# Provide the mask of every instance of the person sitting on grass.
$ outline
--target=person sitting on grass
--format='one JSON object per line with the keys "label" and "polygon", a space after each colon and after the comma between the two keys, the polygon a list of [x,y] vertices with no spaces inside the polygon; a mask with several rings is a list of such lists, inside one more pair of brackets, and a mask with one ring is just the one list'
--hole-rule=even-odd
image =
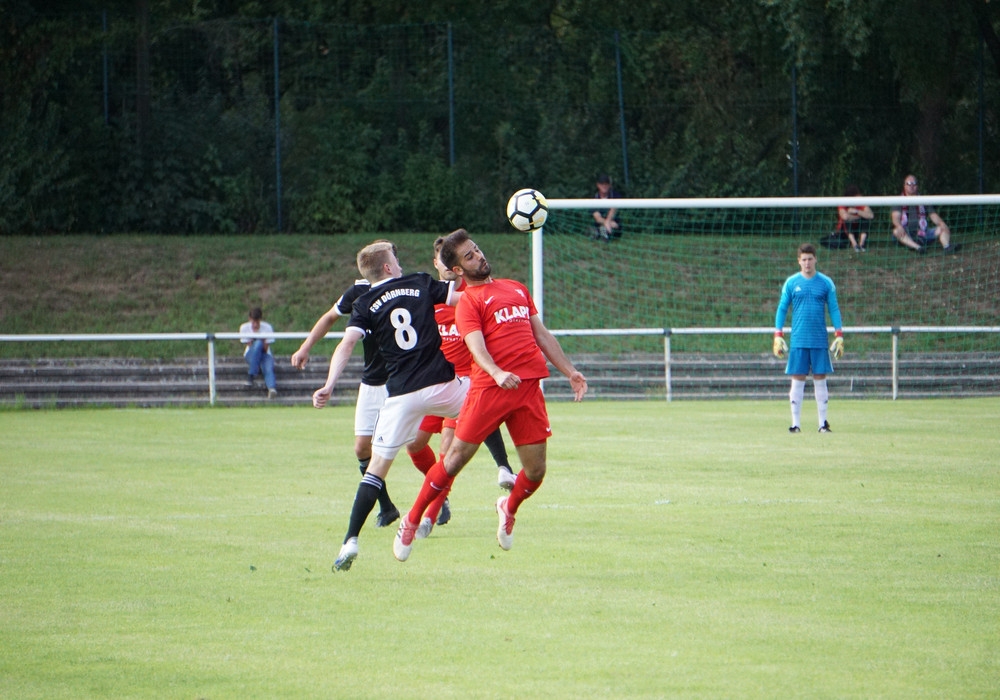
{"label": "person sitting on grass", "polygon": [[[591,237],[600,240],[608,241],[620,238],[622,234],[621,224],[617,217],[617,207],[607,207],[592,210],[593,221]],[[596,179],[596,190],[595,199],[617,199],[622,196],[613,186],[610,176],[602,173]]]}
{"label": "person sitting on grass", "polygon": [[[950,243],[951,233],[949,227],[931,205],[920,204],[915,206],[896,206],[891,208],[892,232],[898,243],[918,253],[923,253],[931,241],[938,240],[944,253],[956,253],[961,247]],[[904,180],[903,196],[918,196],[919,192],[917,178],[910,173]]]}
{"label": "person sitting on grass", "polygon": [[[866,245],[871,223],[874,217],[871,207],[866,205],[859,206],[838,206],[838,219],[836,230],[841,236],[846,236],[852,249],[856,252],[866,252]],[[856,197],[862,194],[860,188],[854,184],[850,184],[845,188],[844,197]]]}

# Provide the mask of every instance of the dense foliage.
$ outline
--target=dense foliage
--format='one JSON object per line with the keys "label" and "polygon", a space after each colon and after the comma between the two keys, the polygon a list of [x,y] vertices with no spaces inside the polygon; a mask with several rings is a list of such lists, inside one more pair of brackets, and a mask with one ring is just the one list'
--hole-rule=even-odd
{"label": "dense foliage", "polygon": [[3,11],[0,72],[0,234],[59,231],[258,232],[427,231],[463,226],[502,231],[502,204],[513,189],[533,185],[552,197],[589,197],[596,172],[609,171],[629,196],[833,195],[854,181],[868,194],[895,194],[906,172],[919,173],[926,192],[962,193],[1000,190],[1000,10],[984,0],[775,0],[650,3],[503,0],[482,4],[432,0],[355,2],[218,0],[180,3],[175,0],[11,0]]}

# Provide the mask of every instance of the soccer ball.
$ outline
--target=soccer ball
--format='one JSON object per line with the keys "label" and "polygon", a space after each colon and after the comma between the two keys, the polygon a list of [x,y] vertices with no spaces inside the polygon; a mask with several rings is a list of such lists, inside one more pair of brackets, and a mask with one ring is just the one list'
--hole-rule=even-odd
{"label": "soccer ball", "polygon": [[512,226],[521,231],[533,231],[542,227],[547,219],[548,205],[546,198],[539,192],[533,189],[521,189],[513,194],[507,204],[507,217]]}

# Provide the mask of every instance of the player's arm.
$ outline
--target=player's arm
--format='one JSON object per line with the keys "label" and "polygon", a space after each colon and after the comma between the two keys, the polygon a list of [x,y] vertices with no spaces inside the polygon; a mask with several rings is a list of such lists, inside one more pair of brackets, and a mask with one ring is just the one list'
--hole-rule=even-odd
{"label": "player's arm", "polygon": [[293,367],[301,370],[306,366],[311,348],[331,330],[335,322],[342,314],[335,304],[331,309],[321,316],[315,324],[307,338],[303,342],[298,349],[291,357],[291,363]]}
{"label": "player's arm", "polygon": [[790,298],[787,281],[782,289],[781,296],[775,317],[775,329],[772,348],[773,354],[779,358],[783,358],[787,356],[788,348],[787,344],[783,337],[784,322],[787,315],[788,307],[790,303]]}
{"label": "player's arm", "polygon": [[449,289],[448,294],[444,303],[449,306],[455,307],[464,295],[464,291],[458,291],[456,283],[454,280],[448,281]]}
{"label": "player's arm", "polygon": [[577,370],[562,348],[555,336],[547,329],[536,313],[530,317],[531,326],[536,342],[547,359],[563,374],[569,379],[576,401],[581,401],[588,389],[587,381],[583,374]]}
{"label": "player's arm", "polygon": [[514,389],[518,387],[521,380],[516,374],[504,370],[496,364],[486,347],[484,336],[481,330],[474,330],[464,334],[464,340],[472,355],[473,359],[488,375],[492,377],[499,387],[506,389]]}
{"label": "player's arm", "polygon": [[357,328],[348,328],[343,338],[332,355],[326,384],[313,394],[313,405],[317,408],[323,408],[332,394],[333,389],[337,381],[343,372],[349,360],[358,341],[364,337],[364,332]]}
{"label": "player's arm", "polygon": [[830,351],[833,355],[835,359],[841,359],[844,353],[844,342],[842,326],[842,318],[836,293],[836,286],[831,282],[829,291],[827,297],[827,305],[830,318],[835,330],[835,338],[830,347]]}

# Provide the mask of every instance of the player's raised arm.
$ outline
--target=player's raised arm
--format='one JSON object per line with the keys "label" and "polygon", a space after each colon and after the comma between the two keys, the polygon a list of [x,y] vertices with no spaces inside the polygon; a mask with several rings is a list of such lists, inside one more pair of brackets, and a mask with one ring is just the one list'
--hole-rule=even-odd
{"label": "player's raised arm", "polygon": [[557,369],[569,379],[574,393],[575,401],[581,401],[588,390],[588,385],[585,376],[577,370],[562,348],[555,336],[547,329],[537,314],[529,317],[536,342],[549,362],[553,364]]}
{"label": "player's raised arm", "polygon": [[449,306],[456,307],[465,292],[459,291],[455,280],[448,280],[449,286],[449,293],[445,303]]}

